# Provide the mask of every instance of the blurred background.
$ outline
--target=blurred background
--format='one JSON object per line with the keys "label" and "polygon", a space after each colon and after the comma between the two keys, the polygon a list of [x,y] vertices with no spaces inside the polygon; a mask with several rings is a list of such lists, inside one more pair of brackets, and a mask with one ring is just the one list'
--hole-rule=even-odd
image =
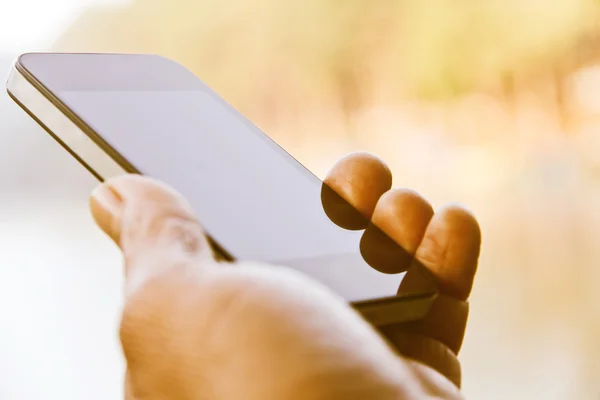
{"label": "blurred background", "polygon": [[[600,5],[596,0],[417,0],[220,0],[25,0],[4,5],[0,18],[0,72],[6,74],[16,54],[29,51],[122,52],[158,53],[183,63],[318,175],[322,176],[337,158],[352,150],[369,150],[384,158],[392,168],[396,186],[407,186],[422,192],[437,208],[452,200],[464,204],[479,217],[483,232],[483,253],[472,299],[471,318],[462,355],[465,396],[474,399],[600,399],[600,292],[596,288],[600,281]],[[0,108],[0,399],[120,399],[123,368],[116,335],[122,284],[119,253],[93,225],[87,210],[87,196],[96,181],[2,93]]]}

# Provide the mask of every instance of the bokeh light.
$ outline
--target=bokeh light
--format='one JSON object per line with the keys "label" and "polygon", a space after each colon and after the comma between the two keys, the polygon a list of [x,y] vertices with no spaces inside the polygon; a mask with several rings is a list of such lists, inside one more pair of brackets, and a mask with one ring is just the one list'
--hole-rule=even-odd
{"label": "bokeh light", "polygon": [[[455,200],[474,210],[483,228],[483,246],[480,271],[472,298],[471,319],[462,355],[465,395],[475,399],[598,399],[600,385],[595,376],[600,367],[600,298],[595,286],[600,277],[600,155],[600,4],[593,0],[424,0],[416,1],[239,0],[28,1],[12,4],[13,11],[0,14],[0,47],[7,72],[13,55],[31,50],[131,52],[158,53],[183,63],[321,177],[339,156],[354,150],[369,150],[386,159],[394,173],[394,184],[419,190],[437,207]],[[41,388],[63,399],[90,398],[87,385],[71,385],[75,378],[98,389],[98,399],[119,394],[122,365],[111,329],[115,329],[120,297],[117,252],[93,226],[86,211],[86,195],[95,182],[4,95],[0,107],[0,181],[3,185],[0,201],[0,287],[0,315],[6,315],[8,329],[0,328],[0,370],[9,380],[0,379],[0,398],[25,399],[45,397],[19,383],[39,379]],[[61,360],[63,369],[46,376],[40,360],[52,357]],[[73,302],[95,308],[98,318],[86,320]],[[35,315],[38,321],[28,327],[17,324]],[[31,333],[46,328],[45,340]],[[27,289],[36,275],[35,289]]]}

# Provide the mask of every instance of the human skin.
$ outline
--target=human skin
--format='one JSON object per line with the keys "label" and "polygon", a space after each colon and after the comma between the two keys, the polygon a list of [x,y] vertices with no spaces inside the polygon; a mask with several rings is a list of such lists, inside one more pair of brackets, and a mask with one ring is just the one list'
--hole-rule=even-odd
{"label": "human skin", "polygon": [[[168,186],[145,177],[129,175],[109,180],[95,189],[90,199],[91,211],[99,227],[111,237],[123,252],[125,267],[125,300],[120,329],[120,337],[127,366],[124,395],[127,400],[242,399],[250,400],[287,399],[460,399],[461,370],[457,357],[464,335],[468,313],[468,299],[477,267],[481,237],[477,221],[469,212],[457,205],[448,205],[435,212],[425,199],[410,189],[391,189],[392,174],[382,161],[369,154],[357,153],[343,158],[331,170],[325,182],[419,261],[436,280],[440,293],[427,317],[422,321],[376,329],[360,317],[343,299],[320,284],[288,268],[243,261],[232,265],[216,261],[201,227],[185,199]],[[423,281],[423,273],[410,268],[399,290],[417,290]]]}

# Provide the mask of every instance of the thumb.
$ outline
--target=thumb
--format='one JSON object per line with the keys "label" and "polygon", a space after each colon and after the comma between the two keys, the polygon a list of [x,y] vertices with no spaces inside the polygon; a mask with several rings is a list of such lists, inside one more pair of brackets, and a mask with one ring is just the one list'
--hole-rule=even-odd
{"label": "thumb", "polygon": [[217,268],[207,238],[184,198],[165,185],[141,176],[128,175],[107,181],[93,192],[90,202],[93,215],[97,223],[121,248],[125,257],[127,294],[120,329],[120,336],[127,367],[127,395],[132,399],[185,399],[189,398],[254,399],[409,399],[426,397],[424,391],[444,399],[440,393],[448,393],[448,382],[432,370],[426,370],[428,379],[410,362],[392,352],[389,346],[347,303],[324,287],[286,268],[239,262],[233,267]]}
{"label": "thumb", "polygon": [[[138,275],[144,275],[152,272],[152,266],[157,269],[161,266],[192,262],[196,265],[207,265],[214,260],[212,250],[201,226],[197,221],[189,204],[182,196],[171,188],[159,182],[146,177],[131,174],[111,179],[99,185],[92,193],[90,200],[91,212],[97,224],[121,249],[126,260],[125,271],[128,279]],[[162,260],[165,254],[169,256],[169,260]],[[143,268],[136,267],[143,264]]]}

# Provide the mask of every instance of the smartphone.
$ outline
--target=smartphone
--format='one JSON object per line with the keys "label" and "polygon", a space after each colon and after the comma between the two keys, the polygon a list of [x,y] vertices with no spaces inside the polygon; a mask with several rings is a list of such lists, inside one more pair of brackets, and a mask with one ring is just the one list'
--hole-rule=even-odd
{"label": "smartphone", "polygon": [[[321,282],[342,296],[372,324],[380,326],[418,320],[426,315],[438,293],[432,286],[422,292],[398,293],[404,273],[382,273],[369,261],[365,230],[345,229],[332,219],[328,204],[347,210],[355,210],[341,196],[328,203],[335,195],[313,174],[182,65],[160,56],[143,54],[100,54],[26,53],[16,59],[7,81],[7,91],[12,98],[71,154],[100,181],[131,172],[162,180],[188,198],[216,253],[225,260],[251,260],[293,268]],[[383,236],[391,253],[404,251],[380,232],[377,247]]]}

